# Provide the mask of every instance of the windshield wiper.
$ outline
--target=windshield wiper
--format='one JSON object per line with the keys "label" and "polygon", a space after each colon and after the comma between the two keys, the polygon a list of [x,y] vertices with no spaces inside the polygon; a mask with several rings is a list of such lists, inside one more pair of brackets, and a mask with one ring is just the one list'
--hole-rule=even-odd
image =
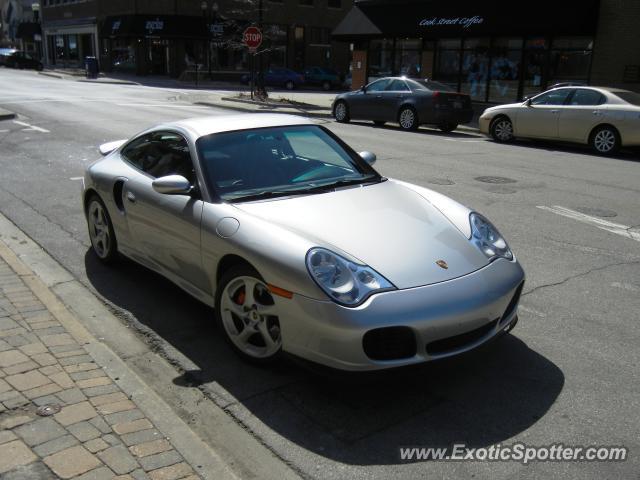
{"label": "windshield wiper", "polygon": [[257,200],[288,196],[315,194],[331,192],[340,187],[367,183],[382,182],[387,178],[376,176],[370,176],[354,179],[344,179],[325,184],[317,185],[313,185],[308,188],[295,189],[289,190],[275,190],[263,191],[233,198],[228,201],[232,203]]}

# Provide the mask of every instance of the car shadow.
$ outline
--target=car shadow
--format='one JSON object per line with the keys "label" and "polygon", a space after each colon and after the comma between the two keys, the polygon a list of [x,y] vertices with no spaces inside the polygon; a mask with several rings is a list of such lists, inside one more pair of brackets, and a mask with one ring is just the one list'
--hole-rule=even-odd
{"label": "car shadow", "polygon": [[128,260],[121,260],[115,267],[104,267],[89,250],[85,256],[86,274],[96,291],[115,306],[130,313],[132,326],[155,333],[184,355],[195,365],[172,381],[183,388],[199,388],[213,400],[273,448],[289,449],[287,442],[332,460],[352,465],[392,465],[401,463],[398,451],[399,446],[440,447],[464,442],[468,447],[483,447],[502,442],[526,430],[544,416],[564,388],[564,375],[557,366],[514,335],[507,335],[482,348],[457,358],[425,365],[364,374],[344,374],[316,367],[310,368],[302,362],[287,358],[266,367],[256,367],[240,360],[226,343],[212,320],[213,311],[158,275]]}
{"label": "car shadow", "polygon": [[[453,138],[478,138],[479,134],[478,132],[466,132],[462,130],[455,130],[451,132],[443,132],[435,127],[423,126],[418,129],[407,133],[420,134]],[[406,132],[397,124],[389,122],[382,125],[376,125],[371,122],[367,121],[351,120],[350,123],[354,125],[365,126],[376,129]]]}
{"label": "car shadow", "polygon": [[636,162],[640,161],[640,148],[634,147],[621,148],[620,151],[613,155],[600,155],[593,151],[589,146],[580,144],[555,141],[550,141],[538,139],[517,139],[506,144],[514,147],[534,149],[551,152],[555,152],[559,151],[569,153],[584,154],[605,159],[610,159]]}

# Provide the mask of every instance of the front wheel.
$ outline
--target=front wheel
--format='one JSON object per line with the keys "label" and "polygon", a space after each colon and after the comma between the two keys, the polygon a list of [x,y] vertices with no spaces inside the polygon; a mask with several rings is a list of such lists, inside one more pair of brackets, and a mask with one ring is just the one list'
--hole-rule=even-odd
{"label": "front wheel", "polygon": [[590,145],[596,152],[602,155],[609,155],[615,153],[620,147],[621,141],[618,132],[614,127],[608,126],[603,126],[595,129],[590,138]]}
{"label": "front wheel", "polygon": [[438,126],[439,129],[444,132],[447,133],[454,131],[458,126],[458,124],[452,123],[443,123]]}
{"label": "front wheel", "polygon": [[221,279],[215,299],[215,311],[216,319],[230,345],[244,359],[254,363],[262,364],[270,362],[278,357],[282,348],[282,341],[279,316],[274,299],[267,286],[257,271],[248,266],[242,265],[230,269]]}
{"label": "front wheel", "polygon": [[343,101],[338,101],[334,107],[334,117],[337,122],[343,123],[347,123],[350,121],[349,112],[347,104]]}
{"label": "front wheel", "polygon": [[103,202],[95,193],[90,199],[87,208],[87,222],[92,249],[100,261],[106,264],[112,263],[117,258],[117,243],[113,226],[107,210]]}
{"label": "front wheel", "polygon": [[506,117],[499,117],[491,123],[490,131],[491,137],[496,141],[502,143],[511,141],[514,138],[513,133],[513,125],[510,119]]}

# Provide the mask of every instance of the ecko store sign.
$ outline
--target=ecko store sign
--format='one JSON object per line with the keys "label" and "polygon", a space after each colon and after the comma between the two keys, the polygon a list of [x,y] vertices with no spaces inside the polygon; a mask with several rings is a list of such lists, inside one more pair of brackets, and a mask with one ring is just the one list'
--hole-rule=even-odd
{"label": "ecko store sign", "polygon": [[475,16],[471,17],[454,17],[448,18],[442,17],[424,18],[419,22],[419,26],[423,27],[446,26],[461,26],[466,29],[476,25],[482,24],[484,22],[484,18],[479,16]]}

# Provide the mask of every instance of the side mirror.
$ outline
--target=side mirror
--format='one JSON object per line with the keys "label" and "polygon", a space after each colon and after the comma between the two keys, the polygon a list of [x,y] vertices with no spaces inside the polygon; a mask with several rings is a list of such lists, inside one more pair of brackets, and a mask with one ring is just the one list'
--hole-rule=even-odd
{"label": "side mirror", "polygon": [[180,175],[170,175],[158,178],[152,182],[152,188],[157,192],[163,194],[174,195],[178,194],[187,195],[191,192],[193,187],[186,178]]}
{"label": "side mirror", "polygon": [[360,89],[361,92],[366,93],[366,85],[363,85]]}
{"label": "side mirror", "polygon": [[99,148],[101,155],[105,156],[107,155],[118,148],[126,142],[128,140],[117,140],[100,145]]}
{"label": "side mirror", "polygon": [[360,157],[367,163],[370,165],[372,165],[376,162],[377,158],[375,154],[367,151],[361,151],[363,152],[359,152]]}
{"label": "side mirror", "polygon": [[524,104],[526,105],[524,106],[531,107],[532,105],[532,101],[531,97],[527,97],[529,98],[526,98]]}

